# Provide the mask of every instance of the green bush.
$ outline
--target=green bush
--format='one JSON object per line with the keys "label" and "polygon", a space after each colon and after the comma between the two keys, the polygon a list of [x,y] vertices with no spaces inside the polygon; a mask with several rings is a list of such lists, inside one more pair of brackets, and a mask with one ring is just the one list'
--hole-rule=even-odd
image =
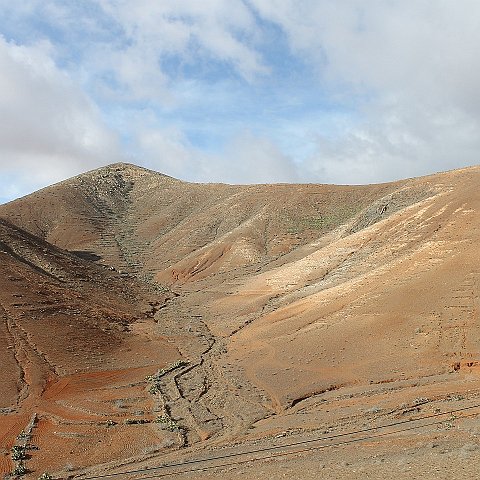
{"label": "green bush", "polygon": [[169,415],[160,415],[162,416],[158,416],[155,420],[155,423],[158,423],[165,427],[168,430],[173,432],[174,431],[178,431],[180,427],[178,425]]}

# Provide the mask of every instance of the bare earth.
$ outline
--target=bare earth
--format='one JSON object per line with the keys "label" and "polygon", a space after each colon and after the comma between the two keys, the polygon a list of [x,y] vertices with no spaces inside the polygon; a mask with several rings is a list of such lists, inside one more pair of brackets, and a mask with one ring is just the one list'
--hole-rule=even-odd
{"label": "bare earth", "polygon": [[[0,473],[8,474],[21,463],[28,470],[23,478],[37,478],[46,470],[56,478],[233,478],[424,478],[475,479],[480,466],[480,329],[479,317],[480,167],[387,184],[364,186],[292,185],[239,186],[190,184],[128,164],[116,164],[76,177],[0,207]],[[24,441],[29,447],[24,460],[14,461],[10,451]]]}

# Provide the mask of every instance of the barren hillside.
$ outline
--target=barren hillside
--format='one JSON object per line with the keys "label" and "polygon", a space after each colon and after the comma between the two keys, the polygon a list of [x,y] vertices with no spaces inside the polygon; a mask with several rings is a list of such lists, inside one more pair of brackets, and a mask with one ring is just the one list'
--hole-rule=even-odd
{"label": "barren hillside", "polygon": [[[2,216],[35,235],[67,250],[92,252],[101,257],[100,262],[128,271],[139,272],[164,283],[174,283],[200,279],[215,274],[234,271],[233,278],[255,270],[308,243],[349,220],[367,207],[374,206],[363,221],[365,225],[398,208],[409,204],[424,196],[423,191],[405,187],[409,182],[374,186],[276,185],[235,186],[220,184],[193,184],[179,181],[158,173],[128,164],[114,164],[76,177],[0,207]],[[364,226],[360,220],[357,228]],[[388,202],[391,206],[382,210]]]}
{"label": "barren hillside", "polygon": [[[79,455],[87,461],[91,453],[87,442],[82,442],[82,448],[68,453],[65,447],[70,443],[77,444],[76,435],[82,438],[85,430],[100,430],[100,436],[106,437],[105,422],[110,418],[125,417],[143,403],[151,401],[141,388],[136,401],[124,402],[123,410],[115,409],[115,397],[123,398],[126,392],[133,391],[128,385],[134,379],[142,381],[147,373],[154,373],[160,365],[180,357],[176,348],[160,338],[151,339],[148,330],[153,322],[153,313],[169,296],[164,294],[154,296],[132,278],[123,276],[63,251],[0,219],[0,356],[2,384],[0,391],[0,447],[1,451],[0,468],[4,473],[12,470],[13,466],[10,451],[18,436],[26,427],[33,415],[37,415],[34,444],[49,446],[36,452],[35,459],[62,466]],[[89,387],[98,390],[95,398],[90,397]],[[113,451],[111,456],[120,458],[125,454]],[[61,433],[66,429],[65,439]]]}
{"label": "barren hillside", "polygon": [[[363,186],[300,185],[235,186],[185,183],[132,165],[116,164],[79,176],[0,207],[2,253],[1,298],[4,334],[0,340],[3,382],[0,445],[7,453],[33,414],[38,416],[32,439],[39,448],[26,463],[33,476],[47,470],[59,476],[122,472],[191,459],[210,458],[222,451],[242,459],[241,452],[271,447],[277,443],[316,444],[364,430],[389,433],[380,440],[351,440],[316,462],[318,451],[282,457],[274,465],[258,459],[253,470],[246,464],[212,469],[205,476],[261,478],[265,475],[315,479],[320,462],[331,477],[356,478],[353,469],[375,479],[402,473],[436,477],[430,465],[457,468],[468,458],[466,476],[476,468],[473,454],[480,446],[477,417],[460,418],[480,411],[479,378],[480,371],[479,316],[480,167],[387,184]],[[407,421],[415,428],[396,433],[391,425]],[[0,466],[7,473],[13,465],[7,454]],[[383,459],[380,466],[371,461],[373,454]],[[291,473],[305,467],[304,478]],[[431,424],[422,426],[423,417],[432,417]],[[91,445],[103,441],[101,452]]]}

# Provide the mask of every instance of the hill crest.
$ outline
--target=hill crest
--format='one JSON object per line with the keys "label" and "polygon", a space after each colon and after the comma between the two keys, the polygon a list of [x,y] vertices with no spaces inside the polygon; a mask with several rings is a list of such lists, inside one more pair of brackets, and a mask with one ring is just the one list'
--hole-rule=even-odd
{"label": "hill crest", "polygon": [[[92,477],[118,471],[133,462],[148,466],[181,459],[187,445],[191,455],[204,455],[205,449],[275,444],[285,436],[304,442],[327,431],[337,436],[353,430],[434,415],[477,402],[480,389],[480,333],[479,328],[480,267],[477,256],[480,237],[479,167],[387,184],[362,186],[190,184],[130,165],[116,164],[87,173],[0,207],[0,361],[9,367],[1,371],[4,393],[0,393],[0,447],[8,451],[34,412],[40,417],[34,437],[40,448],[32,452],[28,467],[37,472],[53,471],[58,478],[66,478],[65,461],[74,462],[78,473]],[[469,441],[473,426],[462,422],[462,428],[434,426],[390,438],[390,443],[347,446],[330,454],[335,465],[346,459],[371,467],[372,448],[390,449],[396,456],[409,445],[415,455],[431,459],[432,441],[450,441],[450,452]],[[14,467],[6,456],[0,471],[9,471]],[[98,441],[110,446],[99,451]]]}

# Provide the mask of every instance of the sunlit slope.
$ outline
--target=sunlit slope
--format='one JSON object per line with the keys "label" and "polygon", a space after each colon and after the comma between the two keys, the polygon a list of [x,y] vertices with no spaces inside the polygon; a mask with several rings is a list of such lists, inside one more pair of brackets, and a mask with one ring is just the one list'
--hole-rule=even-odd
{"label": "sunlit slope", "polygon": [[[399,189],[406,193],[390,204],[393,209],[415,201],[425,193],[403,188],[408,182],[368,186],[290,185],[267,185],[235,186],[219,184],[195,184],[182,182],[152,171],[126,164],[116,164],[81,175],[0,207],[0,216],[62,248],[95,254],[100,262],[168,284],[189,282],[219,274],[236,277],[263,267],[356,217],[359,228],[377,219],[392,212],[382,204],[382,199],[394,197]],[[367,216],[363,218],[360,213],[366,209]]]}
{"label": "sunlit slope", "polygon": [[[2,366],[0,449],[9,450],[33,413],[38,414],[35,443],[39,448],[28,462],[32,472],[53,471],[63,479],[67,459],[95,476],[130,464],[149,466],[182,459],[187,445],[190,451],[260,441],[270,446],[279,436],[362,429],[366,424],[403,421],[411,415],[445,412],[477,401],[480,367],[478,319],[479,304],[480,168],[473,168],[381,185],[355,186],[301,185],[263,185],[243,186],[191,184],[131,165],[118,164],[89,172],[0,207],[0,329],[0,359]],[[391,441],[393,452],[416,440],[417,431]],[[449,437],[460,445],[471,433],[454,429]],[[174,432],[154,421],[167,416],[179,427]],[[152,391],[145,377],[164,371]],[[0,472],[12,471],[11,458],[5,457]],[[438,433],[436,425],[424,435],[434,441]],[[98,440],[109,447],[98,451]]]}
{"label": "sunlit slope", "polygon": [[312,394],[351,385],[390,382],[475,369],[480,363],[479,297],[480,267],[478,248],[480,241],[480,170],[475,168],[417,180],[419,186],[437,191],[433,196],[406,208],[375,224],[354,233],[342,230],[325,244],[317,242],[318,249],[300,259],[250,278],[239,288],[210,305],[217,318],[217,330],[231,338],[229,350],[232,360],[243,365],[249,379],[271,393],[279,406],[286,407]]}

